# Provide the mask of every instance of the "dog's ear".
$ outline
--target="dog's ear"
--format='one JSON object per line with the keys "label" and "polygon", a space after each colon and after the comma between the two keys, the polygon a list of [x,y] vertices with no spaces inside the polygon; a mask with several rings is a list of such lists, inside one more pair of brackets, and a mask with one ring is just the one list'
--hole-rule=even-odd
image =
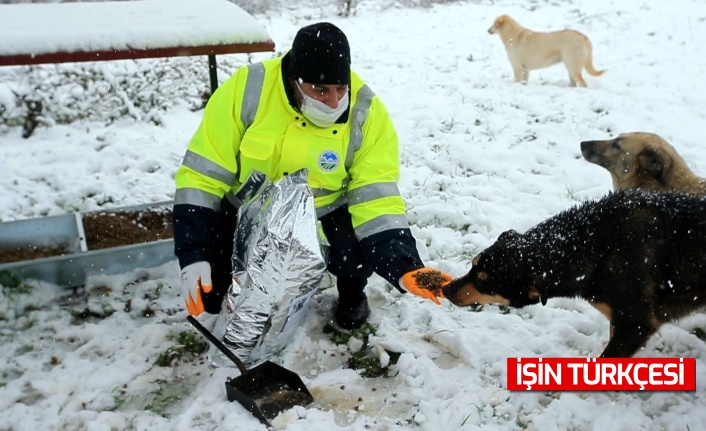
{"label": "dog's ear", "polygon": [[472,266],[477,266],[480,260],[481,255],[479,253],[477,256],[473,258],[472,262]]}
{"label": "dog's ear", "polygon": [[501,15],[495,19],[489,31],[492,34],[491,30],[495,29],[499,29],[504,25],[506,18],[505,20],[505,15]]}
{"label": "dog's ear", "polygon": [[515,230],[511,229],[504,232],[500,234],[497,240],[499,242],[506,242],[513,239],[517,238],[519,235]]}
{"label": "dog's ear", "polygon": [[663,184],[665,183],[667,174],[671,166],[671,158],[666,152],[659,148],[648,148],[639,153],[637,157],[639,168],[647,173],[658,181]]}

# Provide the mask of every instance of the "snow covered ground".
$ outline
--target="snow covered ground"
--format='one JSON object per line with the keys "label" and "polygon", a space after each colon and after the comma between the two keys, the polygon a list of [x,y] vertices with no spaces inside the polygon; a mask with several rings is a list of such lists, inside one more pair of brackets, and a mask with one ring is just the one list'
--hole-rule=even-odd
{"label": "snow covered ground", "polygon": [[[415,8],[384,6],[374,1],[359,1],[354,15],[342,19],[332,8],[308,6],[258,14],[281,52],[287,48],[299,27],[321,19],[336,23],[349,35],[354,67],[386,104],[397,126],[403,151],[401,190],[407,201],[410,221],[425,262],[459,277],[470,268],[470,259],[510,227],[520,232],[577,203],[604,195],[612,187],[607,171],[582,159],[578,143],[633,131],[656,132],[672,143],[695,171],[706,176],[705,125],[706,99],[706,4],[697,0],[663,2],[478,0]],[[373,310],[370,321],[376,330],[364,348],[388,366],[388,377],[365,377],[345,364],[361,346],[361,337],[344,342],[324,332],[336,294],[329,289],[316,296],[308,320],[278,362],[301,375],[317,400],[312,405],[284,412],[272,422],[277,430],[637,430],[706,430],[706,343],[706,314],[699,313],[662,328],[637,356],[696,357],[697,385],[695,392],[515,392],[505,390],[506,357],[582,357],[599,355],[608,338],[608,321],[583,300],[553,299],[546,305],[508,311],[492,305],[475,311],[400,295],[377,276],[367,287]],[[73,293],[45,283],[29,282],[17,289],[3,288],[0,301],[0,430],[260,430],[264,427],[239,405],[226,400],[224,380],[238,374],[236,368],[209,369],[202,355],[187,355],[165,367],[156,363],[188,335],[202,341],[187,322],[179,292],[179,270],[175,261],[160,267],[90,280],[86,288]],[[23,140],[17,127],[0,137],[0,221],[165,201],[173,196],[173,176],[202,112],[190,110],[183,92],[162,93],[172,104],[161,114],[106,115],[37,129],[31,138]],[[586,77],[588,88],[570,88],[562,65],[531,73],[528,84],[516,84],[499,37],[486,33],[496,16],[505,13],[533,30],[579,29],[593,40],[595,67],[608,70],[602,77]],[[136,73],[165,62],[84,65],[108,76]],[[9,98],[9,89],[25,89],[24,69],[0,69],[0,102]],[[59,82],[79,66],[69,65],[40,69],[46,82]],[[204,76],[169,77],[190,90],[206,86]],[[248,56],[232,56],[220,66],[234,68]],[[78,90],[65,91],[65,101],[81,100]],[[254,54],[252,60],[266,59],[272,54]]]}

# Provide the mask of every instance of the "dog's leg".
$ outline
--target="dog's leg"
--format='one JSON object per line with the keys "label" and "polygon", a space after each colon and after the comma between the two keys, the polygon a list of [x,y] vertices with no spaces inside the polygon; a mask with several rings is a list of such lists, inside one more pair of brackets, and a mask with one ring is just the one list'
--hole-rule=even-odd
{"label": "dog's leg", "polygon": [[529,76],[529,69],[528,69],[523,66],[522,69],[522,82],[528,82]]}
{"label": "dog's leg", "polygon": [[567,68],[568,74],[569,72],[570,86],[576,88],[577,84],[582,87],[587,87],[587,85],[584,79],[583,78],[580,70],[576,71],[572,71]]}
{"label": "dog's leg", "polygon": [[526,72],[524,68],[520,65],[513,65],[513,69],[514,77],[515,81],[518,82],[527,81],[528,76],[528,72]]}
{"label": "dog's leg", "polygon": [[620,358],[633,356],[640,348],[644,346],[648,339],[657,331],[658,327],[654,327],[654,322],[651,322],[647,319],[637,321],[633,320],[627,321],[611,321],[611,337],[606,347],[600,357],[605,358]]}

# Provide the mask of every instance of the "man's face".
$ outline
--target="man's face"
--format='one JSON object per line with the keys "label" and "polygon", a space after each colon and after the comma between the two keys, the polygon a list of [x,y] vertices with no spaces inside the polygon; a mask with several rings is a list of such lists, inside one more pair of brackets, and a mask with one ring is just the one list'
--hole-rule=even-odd
{"label": "man's face", "polygon": [[309,97],[321,102],[334,109],[338,107],[339,101],[348,93],[349,86],[344,84],[312,84],[303,82],[299,84],[301,91]]}

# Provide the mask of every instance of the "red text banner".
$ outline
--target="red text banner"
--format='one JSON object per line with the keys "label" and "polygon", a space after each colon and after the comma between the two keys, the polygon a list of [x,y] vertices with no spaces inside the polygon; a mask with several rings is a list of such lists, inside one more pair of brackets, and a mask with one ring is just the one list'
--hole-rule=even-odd
{"label": "red text banner", "polygon": [[696,362],[694,358],[507,358],[507,390],[516,390],[586,391],[591,390],[623,390],[627,391],[638,390],[654,391],[695,390]]}

